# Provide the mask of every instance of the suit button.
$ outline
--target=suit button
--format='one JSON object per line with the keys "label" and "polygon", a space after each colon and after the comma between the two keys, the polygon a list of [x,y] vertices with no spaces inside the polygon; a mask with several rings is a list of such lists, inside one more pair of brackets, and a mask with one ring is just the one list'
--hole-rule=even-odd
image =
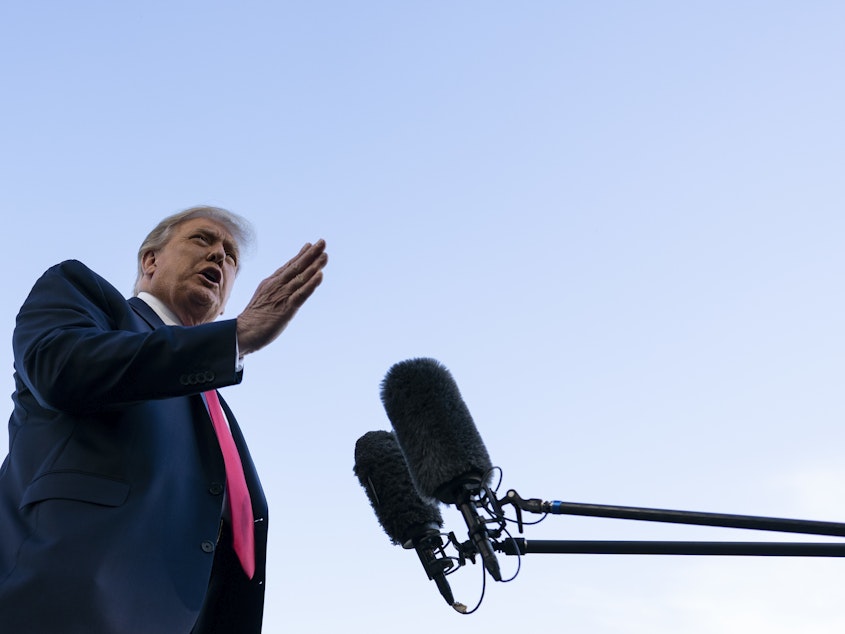
{"label": "suit button", "polygon": [[223,492],[224,488],[223,484],[216,482],[212,482],[209,488],[209,492],[213,495],[219,495]]}
{"label": "suit button", "polygon": [[209,540],[204,540],[201,545],[202,550],[206,553],[210,553],[214,552],[215,548],[214,542]]}
{"label": "suit button", "polygon": [[206,382],[211,382],[215,379],[215,375],[212,371],[207,371],[204,375],[204,378]]}

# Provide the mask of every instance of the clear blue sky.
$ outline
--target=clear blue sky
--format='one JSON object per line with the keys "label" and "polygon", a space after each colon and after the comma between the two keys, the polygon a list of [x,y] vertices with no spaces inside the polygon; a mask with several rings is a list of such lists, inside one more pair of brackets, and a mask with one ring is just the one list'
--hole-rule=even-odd
{"label": "clear blue sky", "polygon": [[[5,225],[5,278],[0,318],[6,394],[12,392],[11,334],[17,309],[41,271],[65,258],[78,258],[130,293],[136,248],[162,216],[199,202],[225,206],[253,220],[259,237],[257,253],[247,261],[226,316],[236,316],[259,281],[310,241],[325,237],[331,257],[323,285],[276,344],[248,358],[244,383],[223,391],[245,428],[272,507],[266,632],[404,632],[527,631],[603,634],[843,632],[843,563],[835,561],[533,555],[513,584],[493,584],[479,613],[462,618],[444,604],[413,554],[389,545],[352,473],[354,441],[368,430],[390,428],[378,398],[379,383],[392,363],[415,356],[434,356],[451,369],[504,482],[525,497],[845,521],[843,322],[845,113],[845,6],[836,2],[363,2],[8,2],[0,5],[0,204]],[[762,539],[768,535],[557,517],[525,533],[529,539]],[[480,591],[477,565],[450,577],[459,600],[472,605]],[[447,509],[447,527],[460,533],[461,521]]]}

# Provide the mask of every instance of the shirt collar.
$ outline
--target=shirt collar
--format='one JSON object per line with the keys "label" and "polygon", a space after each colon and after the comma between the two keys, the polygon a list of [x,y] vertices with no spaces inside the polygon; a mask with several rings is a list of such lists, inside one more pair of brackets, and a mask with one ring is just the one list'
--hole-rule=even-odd
{"label": "shirt collar", "polygon": [[160,300],[148,292],[144,291],[137,292],[137,297],[150,306],[150,307],[166,325],[173,326],[181,326],[182,324],[176,315]]}

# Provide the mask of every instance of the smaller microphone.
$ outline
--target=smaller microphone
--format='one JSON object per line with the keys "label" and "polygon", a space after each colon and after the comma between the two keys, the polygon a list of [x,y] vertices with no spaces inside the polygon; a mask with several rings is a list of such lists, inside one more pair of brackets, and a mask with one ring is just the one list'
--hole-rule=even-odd
{"label": "smaller microphone", "polygon": [[453,561],[446,557],[437,557],[443,546],[439,530],[444,523],[439,509],[433,504],[422,499],[414,488],[404,457],[393,433],[385,431],[371,431],[359,438],[355,446],[355,463],[353,471],[364,489],[379,522],[393,544],[400,545],[406,549],[415,549],[429,579],[434,581],[446,602],[459,612],[464,612],[466,607],[455,601],[445,573],[453,567]]}
{"label": "smaller microphone", "polygon": [[466,521],[469,536],[481,556],[487,570],[495,580],[501,581],[501,573],[485,523],[477,512],[474,498],[489,482],[492,463],[467,407],[450,372],[435,359],[417,358],[397,363],[389,369],[381,386],[381,399],[407,463],[413,482],[421,496],[457,506]]}

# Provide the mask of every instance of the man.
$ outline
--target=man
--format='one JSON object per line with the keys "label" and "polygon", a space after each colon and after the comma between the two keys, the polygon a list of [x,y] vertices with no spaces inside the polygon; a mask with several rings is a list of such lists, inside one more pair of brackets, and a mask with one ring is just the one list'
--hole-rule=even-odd
{"label": "man", "polygon": [[223,312],[239,267],[240,250],[249,233],[244,219],[220,208],[196,207],[167,218],[146,238],[138,254],[137,297],[127,300],[107,282],[78,261],[66,261],[48,270],[37,282],[20,311],[13,338],[16,386],[8,455],[0,471],[0,631],[13,634],[255,634],[261,631],[264,595],[267,510],[261,486],[235,418],[217,396],[216,389],[241,382],[243,357],[273,342],[320,283],[327,260],[324,241],[311,244],[260,284],[250,302],[236,319],[213,321]]}

